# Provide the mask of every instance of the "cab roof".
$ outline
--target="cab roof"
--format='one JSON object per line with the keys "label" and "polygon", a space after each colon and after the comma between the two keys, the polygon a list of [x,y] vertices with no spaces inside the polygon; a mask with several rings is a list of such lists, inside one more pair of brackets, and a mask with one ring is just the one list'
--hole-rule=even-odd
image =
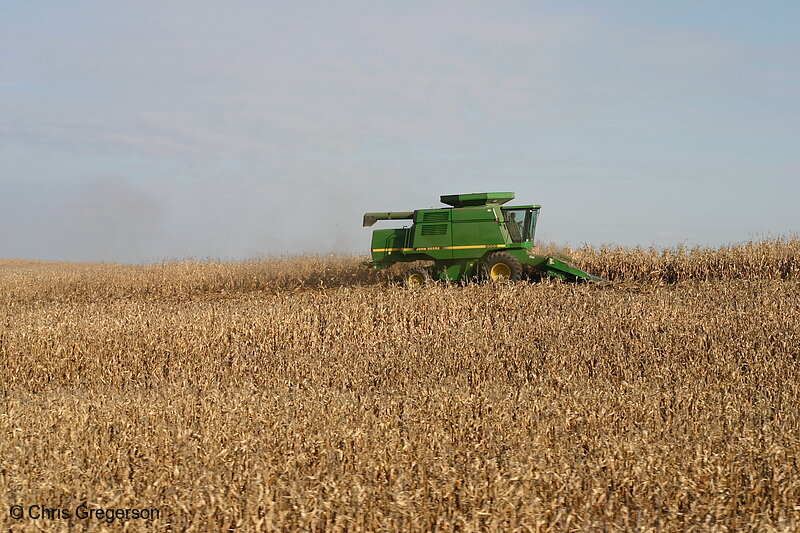
{"label": "cab roof", "polygon": [[540,209],[542,205],[515,205],[513,206],[505,206],[502,208],[506,210],[519,209]]}

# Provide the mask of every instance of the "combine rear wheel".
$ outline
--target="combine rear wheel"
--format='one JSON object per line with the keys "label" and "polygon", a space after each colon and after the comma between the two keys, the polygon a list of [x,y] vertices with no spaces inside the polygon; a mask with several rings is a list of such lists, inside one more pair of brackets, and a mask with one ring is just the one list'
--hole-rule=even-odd
{"label": "combine rear wheel", "polygon": [[418,289],[427,284],[432,280],[427,270],[420,268],[411,268],[403,275],[403,281],[406,288],[411,289]]}
{"label": "combine rear wheel", "polygon": [[523,268],[520,262],[513,256],[505,252],[494,252],[487,257],[483,264],[483,269],[484,279],[494,282],[519,281],[522,277]]}

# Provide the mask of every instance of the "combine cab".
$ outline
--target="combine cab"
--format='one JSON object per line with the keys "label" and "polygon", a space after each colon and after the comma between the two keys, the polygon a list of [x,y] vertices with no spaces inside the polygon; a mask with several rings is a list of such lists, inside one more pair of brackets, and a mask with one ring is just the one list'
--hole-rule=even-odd
{"label": "combine cab", "polygon": [[480,279],[496,281],[514,281],[548,276],[568,281],[602,281],[602,279],[578,269],[554,257],[538,255],[532,252],[540,205],[504,205],[515,198],[512,192],[495,192],[441,196],[441,202],[452,207],[401,212],[374,212],[364,214],[363,226],[371,226],[380,220],[409,220],[411,224],[398,229],[379,229],[373,231],[371,250],[372,260],[371,265],[377,270],[383,270],[398,262],[432,261],[432,265],[425,268],[412,268],[405,275],[405,284],[410,287],[420,286],[431,280],[451,280]]}

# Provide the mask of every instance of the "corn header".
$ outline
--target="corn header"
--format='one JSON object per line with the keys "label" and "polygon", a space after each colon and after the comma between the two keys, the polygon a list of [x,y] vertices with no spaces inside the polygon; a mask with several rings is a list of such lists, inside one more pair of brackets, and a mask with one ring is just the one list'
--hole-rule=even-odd
{"label": "corn header", "polygon": [[409,269],[404,276],[405,284],[410,287],[420,286],[432,280],[461,280],[472,279],[498,281],[514,281],[547,277],[576,282],[594,282],[602,279],[581,270],[557,258],[534,253],[534,235],[541,205],[505,205],[515,197],[512,192],[490,192],[441,196],[441,202],[451,207],[410,211],[365,213],[362,226],[367,227],[384,220],[403,220],[411,223],[401,228],[373,230],[370,265],[377,270],[383,270],[399,262],[430,261],[431,265]]}

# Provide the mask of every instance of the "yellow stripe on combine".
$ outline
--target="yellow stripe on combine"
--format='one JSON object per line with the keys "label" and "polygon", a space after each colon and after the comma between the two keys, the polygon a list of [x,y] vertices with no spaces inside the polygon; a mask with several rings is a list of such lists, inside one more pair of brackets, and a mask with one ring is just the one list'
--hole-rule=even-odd
{"label": "yellow stripe on combine", "polygon": [[420,251],[455,250],[470,249],[500,248],[506,247],[506,244],[497,244],[495,245],[469,245],[451,246],[433,247],[411,248],[387,248],[371,249],[372,253],[379,252],[404,251],[402,252]]}
{"label": "yellow stripe on combine", "polygon": [[445,247],[445,249],[469,249],[492,248],[503,248],[507,246],[504,244],[499,244],[495,245],[467,245],[457,246]]}

